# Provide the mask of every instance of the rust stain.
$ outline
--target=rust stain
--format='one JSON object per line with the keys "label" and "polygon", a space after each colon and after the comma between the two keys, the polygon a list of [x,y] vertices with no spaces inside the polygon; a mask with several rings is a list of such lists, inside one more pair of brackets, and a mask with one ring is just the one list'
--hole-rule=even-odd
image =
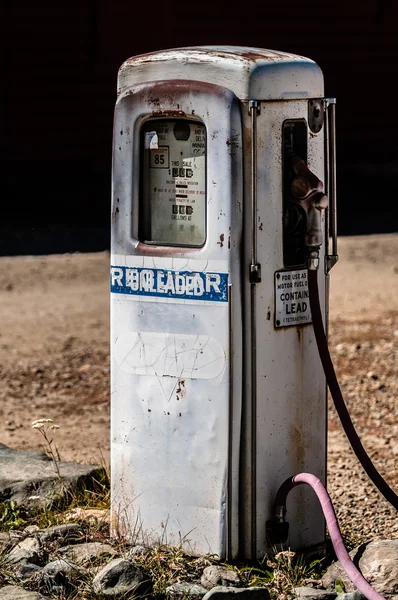
{"label": "rust stain", "polygon": [[159,98],[155,98],[151,96],[148,99],[149,104],[152,104],[158,107],[160,107],[160,100]]}
{"label": "rust stain", "polygon": [[269,321],[271,318],[271,311],[268,309],[266,317],[267,318],[265,319]]}
{"label": "rust stain", "polygon": [[[114,211],[112,213],[112,223],[115,223],[116,221],[117,215],[119,212],[119,208],[117,207],[115,207]],[[119,201],[119,200],[120,199],[116,200]]]}
{"label": "rust stain", "polygon": [[220,241],[217,242],[218,245],[222,248],[224,244],[224,236],[225,238],[224,234],[221,234],[220,237]]}
{"label": "rust stain", "polygon": [[185,111],[179,110],[165,110],[160,109],[156,110],[152,110],[152,116],[157,117],[167,116],[170,117],[185,117],[186,115]]}
{"label": "rust stain", "polygon": [[[186,393],[185,384],[185,380],[179,379],[177,384],[176,393],[176,397],[178,401],[181,399],[183,399]],[[181,416],[181,412],[180,415],[178,416]]]}

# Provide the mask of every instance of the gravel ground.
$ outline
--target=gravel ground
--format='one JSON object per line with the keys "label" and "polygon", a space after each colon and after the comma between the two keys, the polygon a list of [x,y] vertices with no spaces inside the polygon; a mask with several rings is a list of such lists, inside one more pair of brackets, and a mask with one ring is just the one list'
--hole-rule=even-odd
{"label": "gravel ground", "polygon": [[[15,449],[40,448],[41,440],[37,431],[30,428],[31,421],[42,417],[51,418],[60,426],[55,440],[62,459],[109,464],[109,335],[108,252],[92,254],[74,254],[44,257],[0,257],[0,418],[0,441]],[[398,418],[397,403],[398,285],[398,235],[382,235],[340,238],[340,260],[331,274],[329,346],[336,371],[351,417],[367,451],[379,471],[398,494]],[[343,533],[353,541],[398,538],[398,514],[383,498],[368,478],[351,450],[331,401],[329,401],[328,487]]]}

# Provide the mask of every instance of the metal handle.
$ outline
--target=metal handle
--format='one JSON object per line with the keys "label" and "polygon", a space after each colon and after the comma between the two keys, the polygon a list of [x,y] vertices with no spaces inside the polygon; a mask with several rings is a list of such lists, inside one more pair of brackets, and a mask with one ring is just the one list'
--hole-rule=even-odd
{"label": "metal handle", "polygon": [[329,231],[327,231],[327,236],[331,235],[332,241],[332,253],[325,255],[325,272],[328,273],[337,262],[339,258],[337,251],[337,212],[336,189],[336,137],[335,118],[336,98],[328,98],[325,100],[326,106],[326,112],[325,116],[326,126],[325,130],[326,132],[326,162],[327,174],[326,178],[327,186],[327,192],[329,199],[329,213],[330,217],[329,226]]}

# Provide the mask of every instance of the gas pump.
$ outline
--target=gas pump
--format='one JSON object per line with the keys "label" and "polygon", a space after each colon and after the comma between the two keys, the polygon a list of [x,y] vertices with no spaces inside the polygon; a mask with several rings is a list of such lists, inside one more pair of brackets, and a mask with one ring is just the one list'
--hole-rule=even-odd
{"label": "gas pump", "polygon": [[[309,58],[264,49],[235,47],[198,47],[166,50],[130,58],[120,67],[114,125],[111,254],[111,505],[113,530],[127,539],[147,545],[159,543],[181,544],[194,554],[213,553],[224,559],[262,557],[267,548],[267,528],[278,488],[292,473],[309,472],[326,482],[327,387],[315,344],[308,293],[308,269],[317,269],[322,319],[327,322],[327,274],[338,254],[327,255],[328,219],[329,154],[334,145],[328,129],[330,102],[325,99],[321,69]],[[289,546],[297,550],[324,544],[325,524],[321,507],[309,491],[301,486],[289,493]]]}

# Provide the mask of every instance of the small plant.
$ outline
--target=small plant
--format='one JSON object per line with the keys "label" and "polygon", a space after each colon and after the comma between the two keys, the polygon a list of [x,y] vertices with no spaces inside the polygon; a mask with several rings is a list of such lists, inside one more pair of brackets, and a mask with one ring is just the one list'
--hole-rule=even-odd
{"label": "small plant", "polygon": [[335,582],[335,590],[337,594],[341,594],[346,592],[344,583],[343,582],[341,579],[336,579]]}
{"label": "small plant", "polygon": [[271,597],[280,600],[287,600],[294,587],[304,585],[310,582],[316,584],[320,583],[320,566],[322,559],[313,560],[310,564],[306,564],[302,555],[297,556],[295,552],[289,550],[285,550],[275,554],[270,557],[266,557],[259,567],[246,568],[240,571],[241,578],[245,580],[246,585],[253,587],[266,587],[270,593]]}
{"label": "small plant", "polygon": [[135,556],[134,560],[142,566],[149,574],[154,584],[154,596],[164,596],[166,592],[166,588],[171,585],[178,582],[191,581],[199,579],[205,567],[212,564],[217,561],[211,556],[192,557],[186,554],[180,546],[162,545],[149,549],[140,555]]}
{"label": "small plant", "polygon": [[10,500],[0,504],[0,530],[10,531],[9,530],[17,529],[22,526],[26,524],[26,516],[24,511],[14,500]]}
{"label": "small plant", "polygon": [[0,555],[0,587],[8,585],[18,585],[18,579],[15,575],[12,568],[7,560],[6,552],[2,552]]}
{"label": "small plant", "polygon": [[53,431],[59,429],[58,425],[54,424],[52,419],[39,419],[31,423],[31,428],[39,431],[47,444],[42,448],[45,453],[52,461],[55,472],[58,478],[61,479],[60,469],[59,468],[60,456],[57,448],[53,442]]}

